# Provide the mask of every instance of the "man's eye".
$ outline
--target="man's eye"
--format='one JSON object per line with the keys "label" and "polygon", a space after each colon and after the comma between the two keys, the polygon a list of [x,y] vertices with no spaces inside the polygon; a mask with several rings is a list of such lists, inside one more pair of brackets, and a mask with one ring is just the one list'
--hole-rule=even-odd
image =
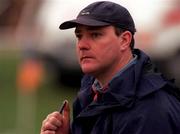
{"label": "man's eye", "polygon": [[100,37],[102,34],[100,33],[93,33],[90,35],[94,38]]}
{"label": "man's eye", "polygon": [[80,34],[76,34],[76,38],[79,39],[83,38],[82,37],[82,35]]}

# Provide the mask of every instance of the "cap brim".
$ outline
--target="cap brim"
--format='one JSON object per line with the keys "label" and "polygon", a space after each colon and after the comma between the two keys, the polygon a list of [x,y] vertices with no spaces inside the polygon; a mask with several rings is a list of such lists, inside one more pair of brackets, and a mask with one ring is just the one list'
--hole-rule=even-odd
{"label": "cap brim", "polygon": [[64,22],[58,27],[63,30],[64,29],[74,28],[75,27],[80,24],[82,25],[91,26],[104,26],[111,25],[109,23],[97,20],[90,18],[84,17],[80,17],[82,18],[79,18],[72,20]]}

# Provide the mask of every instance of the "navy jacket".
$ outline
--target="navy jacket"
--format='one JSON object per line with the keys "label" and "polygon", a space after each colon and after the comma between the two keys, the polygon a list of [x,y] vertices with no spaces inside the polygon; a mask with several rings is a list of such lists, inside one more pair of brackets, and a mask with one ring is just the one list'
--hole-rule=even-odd
{"label": "navy jacket", "polygon": [[82,86],[78,94],[73,106],[73,111],[72,134],[180,134],[180,94],[178,89],[169,81],[162,77],[162,75],[156,71],[151,62],[148,56],[141,51],[136,49],[135,52],[138,57],[136,64],[131,66],[118,77],[111,82],[108,89],[105,93],[99,95],[97,101],[92,101],[93,95],[91,88],[94,81],[94,78],[90,76],[85,76],[82,81]]}

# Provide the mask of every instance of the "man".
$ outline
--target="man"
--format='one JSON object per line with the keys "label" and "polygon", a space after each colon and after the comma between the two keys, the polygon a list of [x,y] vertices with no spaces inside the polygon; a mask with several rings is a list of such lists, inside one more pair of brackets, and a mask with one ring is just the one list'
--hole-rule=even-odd
{"label": "man", "polygon": [[180,133],[180,105],[178,89],[174,87],[171,82],[162,77],[160,73],[156,72],[148,56],[140,50],[133,48],[134,44],[134,34],[136,31],[133,19],[127,9],[118,4],[106,1],[100,1],[91,4],[84,8],[79,14],[76,19],[65,22],[60,25],[60,29],[66,29],[75,27],[75,34],[77,38],[77,44],[76,46],[79,63],[85,75],[82,81],[81,87],[73,106],[73,120],[70,128],[70,111],[68,103],[66,103],[63,114],[56,112],[50,113],[43,122],[41,130],[41,134],[112,134],[176,134]]}

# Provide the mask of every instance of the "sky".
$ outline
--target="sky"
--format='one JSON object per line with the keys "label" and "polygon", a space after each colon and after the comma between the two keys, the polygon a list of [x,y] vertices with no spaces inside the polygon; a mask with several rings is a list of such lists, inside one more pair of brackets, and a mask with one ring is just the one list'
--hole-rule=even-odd
{"label": "sky", "polygon": [[[79,11],[87,5],[98,0],[46,0],[46,1],[43,6],[40,15],[41,13],[40,21],[42,21],[46,20],[46,24],[48,27],[54,25],[58,25],[62,22],[67,20],[75,18]],[[155,20],[156,17],[162,12],[167,9],[169,4],[168,3],[169,0],[112,0],[110,1],[116,2],[126,7],[130,12],[135,21],[137,27],[139,27],[142,25],[146,25],[150,24],[155,23],[159,20]]]}

